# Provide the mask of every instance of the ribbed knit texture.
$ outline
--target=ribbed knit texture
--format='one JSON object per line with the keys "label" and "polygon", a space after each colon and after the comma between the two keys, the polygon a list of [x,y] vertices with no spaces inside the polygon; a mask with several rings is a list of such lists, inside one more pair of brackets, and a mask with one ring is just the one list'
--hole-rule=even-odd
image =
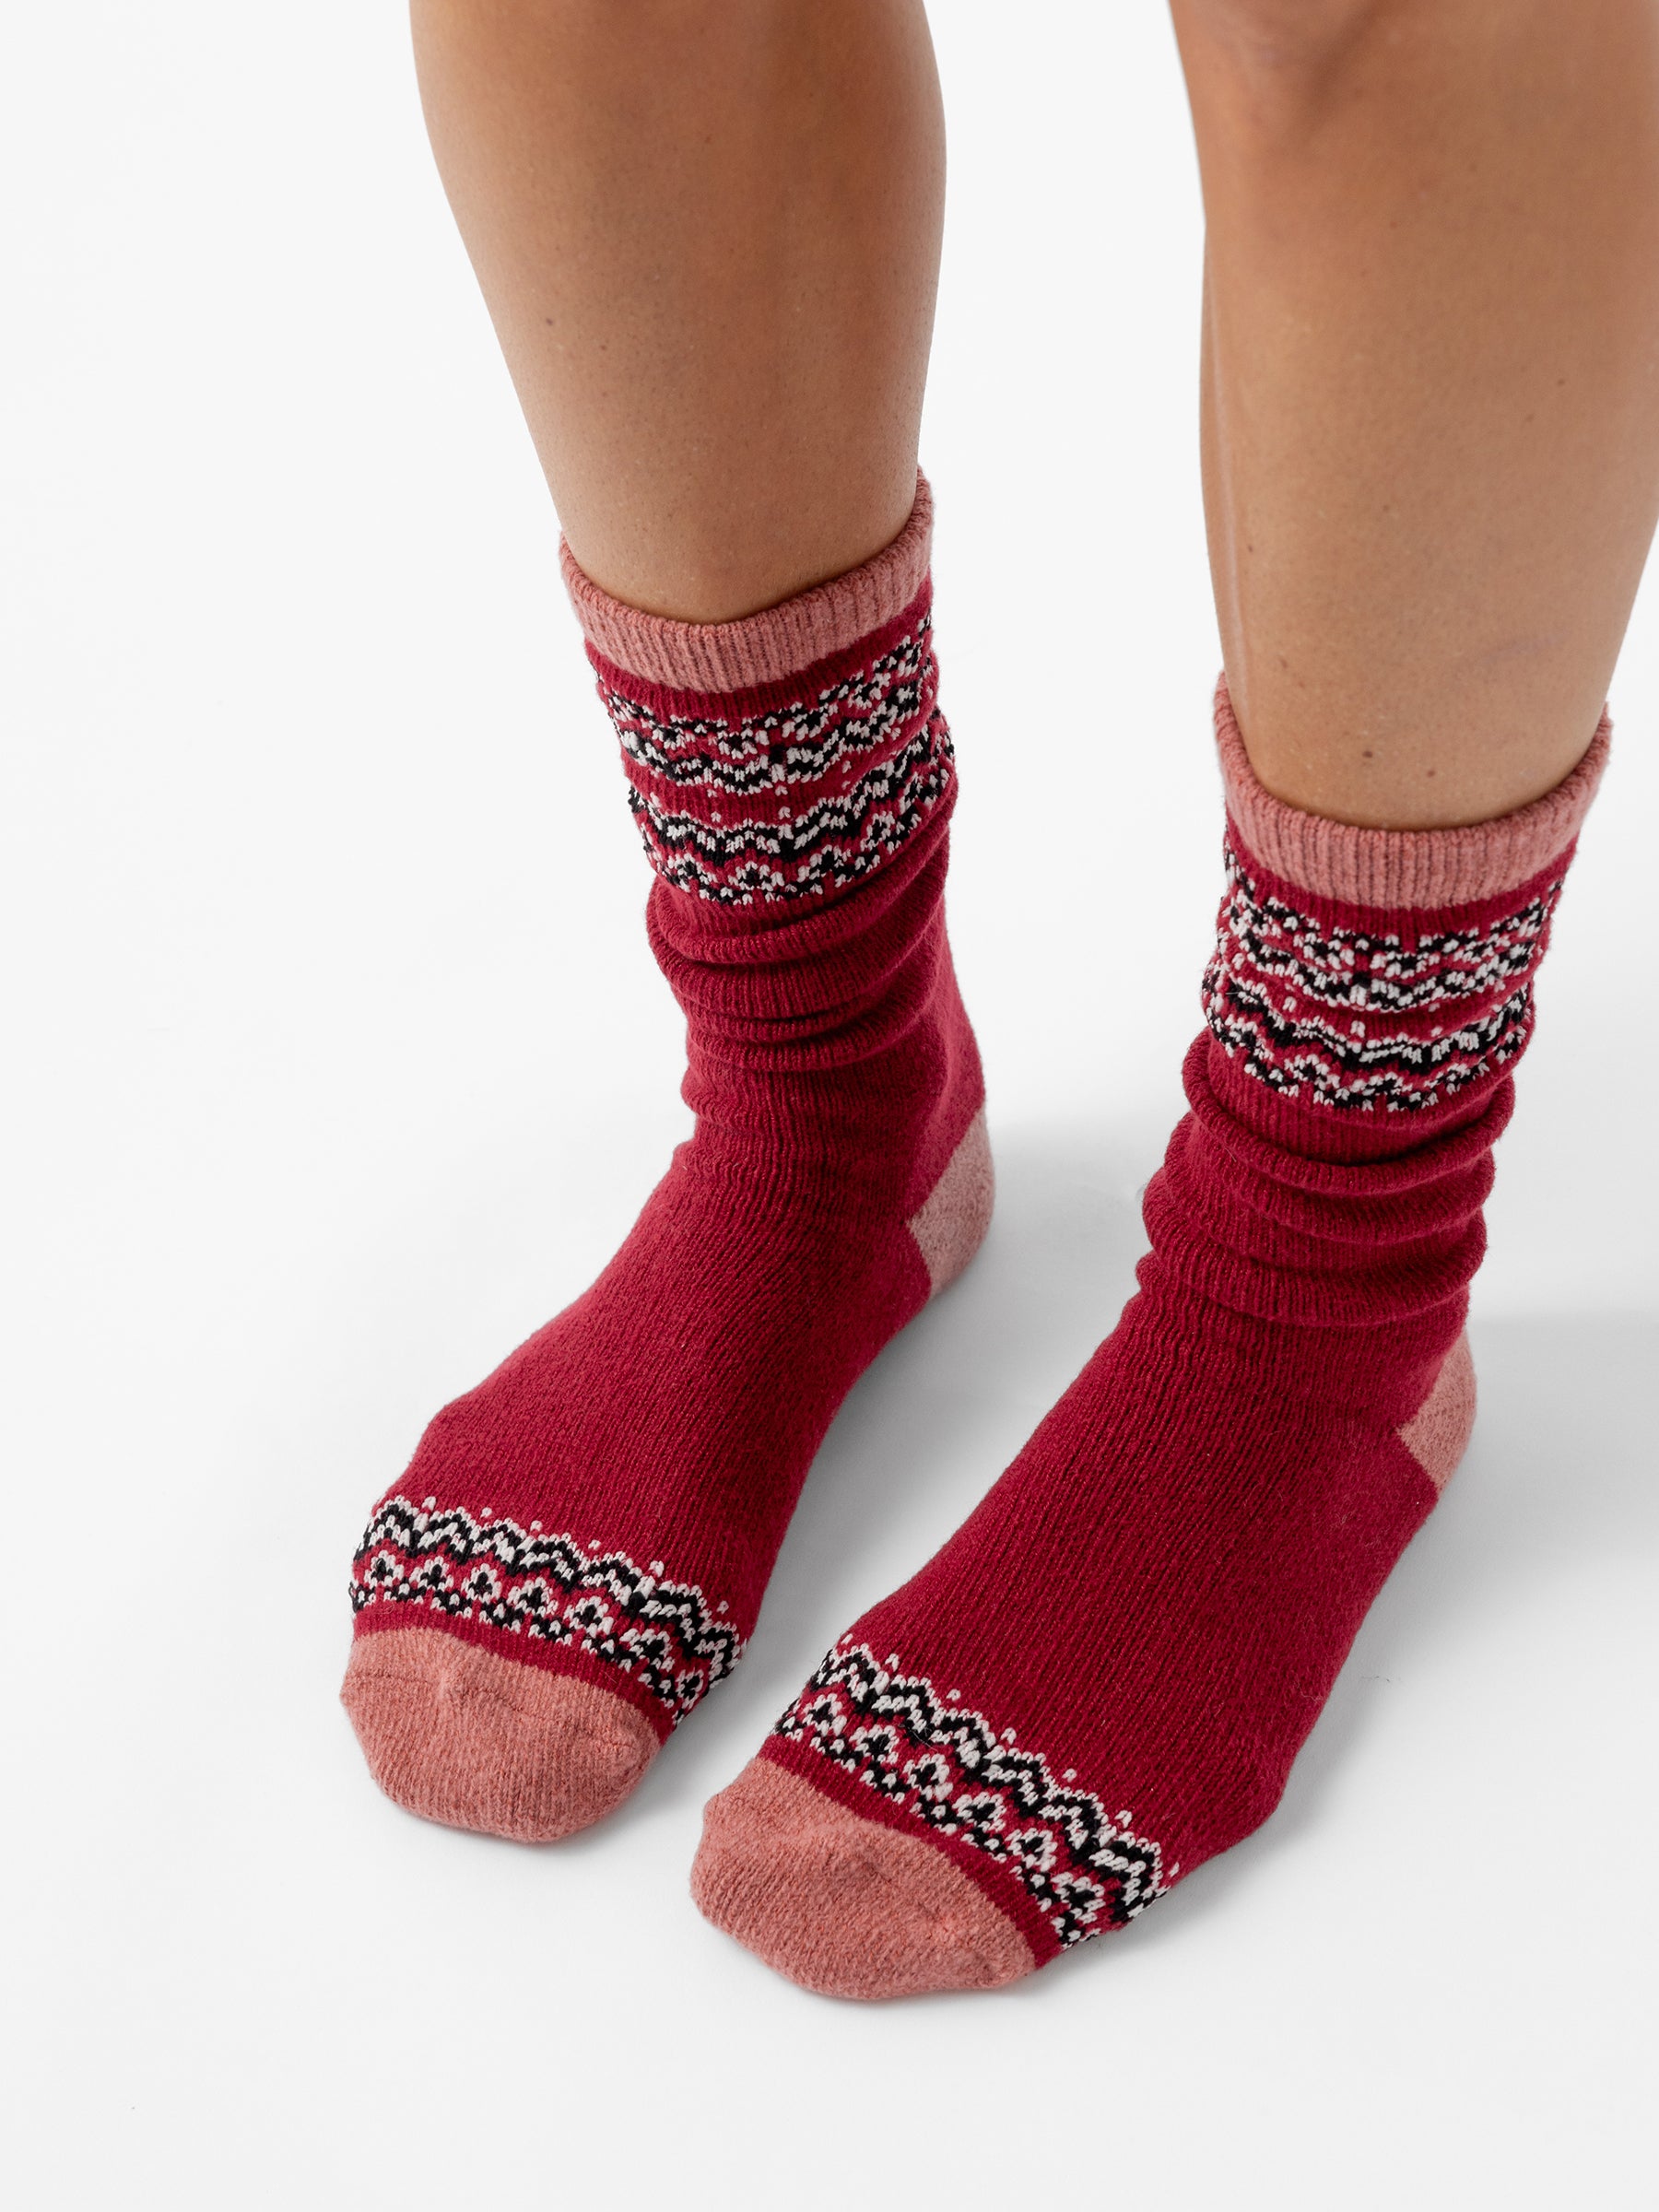
{"label": "ribbed knit texture", "polygon": [[1606,767],[1611,726],[1605,713],[1581,763],[1555,790],[1501,820],[1438,830],[1376,830],[1336,822],[1286,805],[1267,794],[1251,770],[1224,677],[1218,686],[1215,716],[1217,740],[1229,810],[1241,843],[1268,870],[1290,884],[1320,885],[1333,898],[1353,907],[1443,908],[1479,900],[1515,888],[1545,868],[1576,839]]}
{"label": "ribbed knit texture", "polygon": [[[860,1619],[838,1643],[735,1786],[712,1804],[693,1889],[709,1916],[807,1987],[865,1997],[1002,1982],[1129,1919],[1268,1816],[1371,1601],[1460,1458],[1475,1409],[1465,1324],[1497,1137],[1512,1110],[1512,1070],[1532,1031],[1534,979],[1578,829],[1606,751],[1606,724],[1576,775],[1536,806],[1479,828],[1400,834],[1325,824],[1272,799],[1251,774],[1223,688],[1217,721],[1229,799],[1228,888],[1204,992],[1206,1025],[1184,1065],[1189,1107],[1144,1201],[1150,1247],[1120,1324],[970,1520],[914,1579]],[[920,1881],[911,1847],[921,1841],[950,1868]]]}
{"label": "ribbed knit texture", "polygon": [[382,1786],[416,1811],[500,1833],[544,1838],[586,1824],[633,1785],[660,1741],[736,1663],[802,1483],[834,1409],[875,1354],[971,1256],[985,1229],[991,1196],[979,1059],[954,982],[942,907],[954,771],[932,653],[925,497],[900,541],[858,571],[747,621],[700,629],[619,606],[566,561],[602,696],[621,739],[636,818],[656,873],[647,912],[652,947],[687,1018],[686,1097],[697,1122],[617,1256],[590,1290],[430,1424],[404,1478],[378,1504],[353,1569],[357,1637],[346,1699]]}

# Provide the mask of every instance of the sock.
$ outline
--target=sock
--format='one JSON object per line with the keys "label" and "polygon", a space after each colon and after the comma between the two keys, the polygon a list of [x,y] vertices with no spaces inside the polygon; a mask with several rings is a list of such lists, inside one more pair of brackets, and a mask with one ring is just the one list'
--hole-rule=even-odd
{"label": "sock", "polygon": [[1189,1109],[1144,1200],[1151,1247],[1118,1326],[960,1530],[918,1574],[843,1636],[747,1768],[709,1807],[692,1888],[704,1913],[797,1983],[829,1994],[865,1997],[1002,1983],[1126,1921],[1267,1818],[1371,1601],[1458,1462],[1474,1417],[1474,1380],[1464,1328],[1495,1139],[1511,1112],[1513,1066],[1533,1028],[1533,984],[1572,847],[1607,751],[1605,722],[1579,769],[1553,794],[1503,820],[1447,831],[1395,832],[1342,827],[1276,802],[1252,775],[1222,686],[1216,715],[1229,807],[1226,897],[1203,994],[1207,1025],[1184,1065]]}
{"label": "sock", "polygon": [[930,505],[924,482],[900,538],[862,568],[747,620],[702,627],[655,618],[610,600],[566,557],[566,573],[605,702],[622,742],[631,804],[655,871],[646,917],[653,949],[687,1017],[686,1098],[697,1120],[624,1245],[591,1289],[428,1427],[405,1477],[379,1501],[354,1564],[355,1639],[343,1696],[378,1783],[400,1804],[437,1820],[524,1840],[549,1840],[592,1822],[632,1789],[666,1735],[737,1662],[808,1465],[838,1404],[877,1351],[972,1256],[988,1222],[992,1189],[978,1054],[954,982],[942,907],[954,773],[930,636]]}

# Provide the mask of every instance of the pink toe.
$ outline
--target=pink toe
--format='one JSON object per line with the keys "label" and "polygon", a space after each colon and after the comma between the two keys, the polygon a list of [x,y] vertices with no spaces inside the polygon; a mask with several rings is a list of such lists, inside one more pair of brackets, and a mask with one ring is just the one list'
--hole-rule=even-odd
{"label": "pink toe", "polygon": [[377,1783],[395,1802],[429,1819],[523,1841],[549,1841],[593,1824],[630,1793],[658,1748],[658,1738],[646,1718],[629,1702],[582,1680],[504,1658],[431,1628],[411,1626],[357,1637],[341,1694]]}
{"label": "pink toe", "polygon": [[864,1999],[997,1986],[1032,1971],[1035,1961],[1025,1938],[968,1876],[928,1841],[862,1818],[766,1758],[757,1758],[705,1810],[704,1834],[691,1874],[692,1895],[705,1916],[784,1975],[818,1994]]}

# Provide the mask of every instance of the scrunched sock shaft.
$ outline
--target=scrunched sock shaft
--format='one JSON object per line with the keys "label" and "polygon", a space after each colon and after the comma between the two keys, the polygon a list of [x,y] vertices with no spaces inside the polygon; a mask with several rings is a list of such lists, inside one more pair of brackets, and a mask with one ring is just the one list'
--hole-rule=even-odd
{"label": "scrunched sock shaft", "polygon": [[1473,830],[1397,833],[1345,829],[1280,806],[1252,776],[1222,688],[1217,722],[1229,801],[1228,887],[1204,992],[1206,1025],[1184,1066],[1189,1108],[1145,1197],[1150,1248],[1119,1325],[961,1529],[912,1581],[861,1618],[837,1644],[741,1778],[711,1806],[693,1888],[705,1912],[787,1975],[826,1993],[870,1996],[1004,1982],[1127,1921],[1269,1814],[1371,1603],[1459,1460],[1474,1417],[1474,1378],[1464,1329],[1497,1138],[1513,1107],[1512,1070],[1532,1031],[1534,982],[1576,835],[1607,750],[1605,724],[1574,776],[1535,807]]}
{"label": "scrunched sock shaft", "polygon": [[685,1097],[697,1120],[624,1245],[593,1288],[431,1422],[406,1473],[378,1504],[352,1571],[357,1635],[344,1695],[377,1779],[401,1803],[438,1819],[525,1839],[547,1840],[592,1822],[633,1787],[665,1735],[735,1664],[749,1633],[801,1484],[835,1409],[877,1351],[972,1256],[987,1223],[992,1191],[979,1058],[956,985],[942,912],[954,771],[932,646],[925,487],[905,533],[863,569],[744,622],[705,627],[665,622],[610,600],[566,559],[603,700],[621,739],[631,802],[653,868],[648,935],[688,1022]]}

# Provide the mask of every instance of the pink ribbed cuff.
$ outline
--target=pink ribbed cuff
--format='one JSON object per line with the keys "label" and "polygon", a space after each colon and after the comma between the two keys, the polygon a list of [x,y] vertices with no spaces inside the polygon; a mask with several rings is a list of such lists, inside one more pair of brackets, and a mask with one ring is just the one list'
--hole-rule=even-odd
{"label": "pink ribbed cuff", "polygon": [[915,504],[902,531],[891,544],[856,569],[757,614],[731,622],[702,625],[653,616],[612,598],[586,575],[561,539],[560,566],[579,620],[589,642],[608,660],[638,677],[675,689],[733,693],[787,677],[845,649],[904,612],[914,601],[927,572],[931,551],[932,498],[926,479],[918,473]]}
{"label": "pink ribbed cuff", "polygon": [[1572,844],[1594,797],[1610,750],[1610,723],[1605,712],[1588,749],[1576,768],[1556,789],[1511,815],[1471,826],[1423,830],[1380,830],[1339,823],[1288,806],[1265,791],[1249,762],[1223,674],[1216,688],[1215,725],[1229,813],[1255,859],[1280,878],[1303,889],[1352,905],[1394,908],[1434,908],[1471,903],[1513,889],[1536,876]]}

